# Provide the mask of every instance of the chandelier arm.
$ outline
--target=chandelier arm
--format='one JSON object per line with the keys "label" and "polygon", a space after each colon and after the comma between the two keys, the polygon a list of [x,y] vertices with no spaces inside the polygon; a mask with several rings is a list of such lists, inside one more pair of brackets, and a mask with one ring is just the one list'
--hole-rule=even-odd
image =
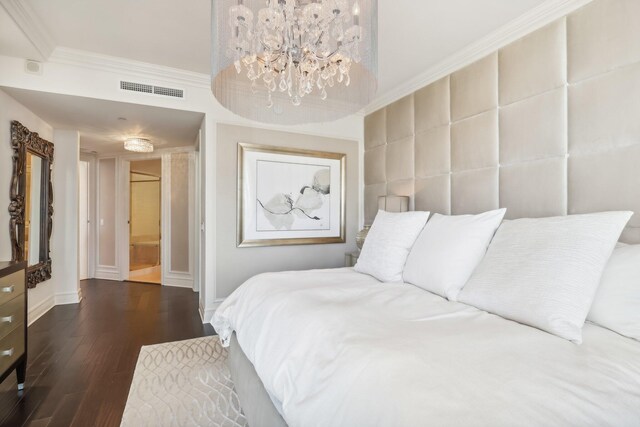
{"label": "chandelier arm", "polygon": [[[327,27],[336,21],[338,16],[334,14],[332,18],[327,22],[325,23],[323,20],[323,26]],[[326,30],[322,30],[322,32],[314,44],[313,42],[312,44],[317,47],[321,40],[323,35],[325,34]],[[318,28],[322,28],[322,26],[318,25],[317,26]]]}
{"label": "chandelier arm", "polygon": [[[289,67],[287,62],[282,69],[278,69],[274,67],[273,66],[273,71],[274,71],[278,74],[282,74],[282,73],[287,71]],[[267,62],[262,58],[257,56],[256,61],[263,65],[267,65]],[[318,71],[322,71],[326,69],[328,65],[323,65],[318,68]],[[310,73],[307,71],[302,72],[306,75]],[[338,63],[342,62],[342,60],[335,62]],[[280,54],[276,60],[281,56]]]}
{"label": "chandelier arm", "polygon": [[[285,71],[286,71],[287,67],[287,64],[285,64],[284,68],[279,70],[274,67],[273,68],[273,69],[276,73],[280,74]],[[257,62],[258,62],[264,66],[268,65],[267,64],[267,63],[263,58],[257,57]],[[275,59],[277,60],[281,55],[277,55],[279,56]]]}
{"label": "chandelier arm", "polygon": [[[260,36],[259,39],[260,44],[265,51],[273,52],[267,45],[263,40],[262,36],[261,38]],[[284,38],[285,37],[281,36],[281,46],[283,46],[284,46]],[[283,54],[284,52],[284,50],[282,48],[276,52],[280,53],[278,54]]]}
{"label": "chandelier arm", "polygon": [[[318,55],[313,52],[310,52],[316,60],[321,61],[328,61],[334,57],[340,51],[339,47],[325,57]],[[354,43],[352,42],[347,45],[348,47]]]}
{"label": "chandelier arm", "polygon": [[328,61],[334,57],[339,51],[339,49],[336,49],[325,57],[318,55],[314,54],[316,53],[311,53],[312,57],[317,60],[320,61]]}

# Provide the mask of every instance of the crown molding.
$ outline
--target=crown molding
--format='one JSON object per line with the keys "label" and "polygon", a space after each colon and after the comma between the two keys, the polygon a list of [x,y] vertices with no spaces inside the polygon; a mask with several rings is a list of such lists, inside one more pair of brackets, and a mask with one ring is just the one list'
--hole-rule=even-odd
{"label": "crown molding", "polygon": [[369,114],[394,102],[484,57],[542,27],[562,17],[591,2],[593,0],[548,0],[490,34],[469,45],[465,48],[435,65],[407,82],[379,96],[364,109],[365,113]]}
{"label": "crown molding", "polygon": [[117,57],[64,47],[56,47],[49,59],[49,62],[80,67],[129,75],[133,75],[145,79],[154,79],[162,81],[195,87],[210,88],[210,76],[205,74],[159,65]]}
{"label": "crown molding", "polygon": [[44,61],[48,60],[55,48],[56,44],[35,12],[27,2],[23,0],[0,0],[0,4],[31,43],[40,55],[40,58],[29,58]]}

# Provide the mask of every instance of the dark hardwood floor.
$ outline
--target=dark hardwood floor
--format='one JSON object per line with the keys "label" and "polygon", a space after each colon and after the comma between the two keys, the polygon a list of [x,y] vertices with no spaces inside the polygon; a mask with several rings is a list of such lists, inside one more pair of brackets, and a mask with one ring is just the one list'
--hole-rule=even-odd
{"label": "dark hardwood floor", "polygon": [[203,325],[198,313],[198,295],[190,290],[148,284],[90,280],[81,282],[83,299],[80,304],[56,306],[28,328],[29,349],[27,375],[24,392],[18,395],[14,373],[0,385],[0,426],[65,426],[119,426],[140,348],[145,345],[195,338],[215,334],[211,325]]}

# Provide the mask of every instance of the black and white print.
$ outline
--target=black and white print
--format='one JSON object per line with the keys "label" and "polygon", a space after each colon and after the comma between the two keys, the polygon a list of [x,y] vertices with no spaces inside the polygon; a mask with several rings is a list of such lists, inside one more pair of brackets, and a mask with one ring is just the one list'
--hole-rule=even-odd
{"label": "black and white print", "polygon": [[257,199],[257,231],[291,230],[330,230],[331,195],[331,170],[328,166],[267,161],[258,161],[256,177]]}

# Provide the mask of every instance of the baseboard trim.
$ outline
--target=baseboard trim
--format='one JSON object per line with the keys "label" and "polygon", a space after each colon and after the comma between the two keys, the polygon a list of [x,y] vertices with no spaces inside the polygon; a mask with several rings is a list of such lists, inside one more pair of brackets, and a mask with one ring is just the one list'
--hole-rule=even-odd
{"label": "baseboard trim", "polygon": [[168,286],[193,289],[194,285],[194,279],[193,275],[187,272],[168,271],[165,275],[164,273],[162,279],[163,285]]}
{"label": "baseboard trim", "polygon": [[95,273],[95,279],[108,280],[121,281],[119,270],[115,267],[111,267],[97,266]]}
{"label": "baseboard trim", "polygon": [[167,277],[165,276],[163,280],[163,286],[186,288],[193,290],[193,279],[188,279],[173,277]]}
{"label": "baseboard trim", "polygon": [[31,308],[28,312],[27,318],[28,326],[32,324],[45,314],[51,309],[55,306],[55,296],[51,296],[46,299],[37,305]]}
{"label": "baseboard trim", "polygon": [[215,312],[218,308],[224,301],[224,299],[216,299],[213,304],[213,305],[205,309],[200,303],[199,308],[199,313],[202,320],[203,324],[210,323],[212,319]]}
{"label": "baseboard trim", "polygon": [[71,292],[55,294],[54,298],[55,306],[59,305],[76,304],[81,301],[82,297],[80,289],[75,292]]}

